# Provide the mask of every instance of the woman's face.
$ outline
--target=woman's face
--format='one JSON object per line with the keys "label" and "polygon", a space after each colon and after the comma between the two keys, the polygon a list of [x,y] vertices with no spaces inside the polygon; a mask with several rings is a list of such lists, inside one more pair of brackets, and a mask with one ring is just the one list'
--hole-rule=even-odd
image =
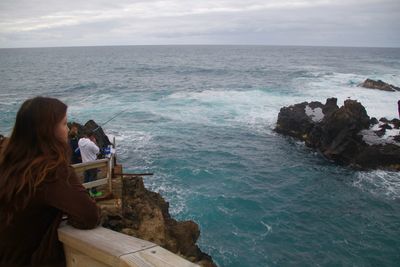
{"label": "woman's face", "polygon": [[67,143],[68,141],[68,132],[69,130],[67,124],[67,115],[65,115],[63,119],[56,125],[55,132],[56,138],[59,140]]}

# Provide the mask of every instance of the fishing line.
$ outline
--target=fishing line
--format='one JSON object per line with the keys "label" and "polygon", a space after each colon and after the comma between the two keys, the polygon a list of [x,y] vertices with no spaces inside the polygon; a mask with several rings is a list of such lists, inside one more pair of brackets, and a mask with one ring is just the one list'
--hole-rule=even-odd
{"label": "fishing line", "polygon": [[97,131],[100,127],[102,127],[115,118],[121,114],[129,109],[130,108],[127,108],[117,113],[112,117],[108,120],[102,124],[100,125],[91,132],[93,132]]}

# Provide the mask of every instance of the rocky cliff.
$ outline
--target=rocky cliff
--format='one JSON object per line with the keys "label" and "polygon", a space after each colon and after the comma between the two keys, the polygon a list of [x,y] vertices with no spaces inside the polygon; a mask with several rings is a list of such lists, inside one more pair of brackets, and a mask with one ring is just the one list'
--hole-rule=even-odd
{"label": "rocky cliff", "polygon": [[206,267],[217,267],[210,256],[202,252],[196,244],[200,231],[198,225],[192,221],[177,221],[170,216],[169,211],[169,203],[165,201],[160,194],[147,190],[144,185],[141,177],[126,177],[123,179],[122,194],[122,213],[118,212],[107,211],[103,212],[104,216],[103,226],[107,228],[156,243],[172,252],[200,265]]}

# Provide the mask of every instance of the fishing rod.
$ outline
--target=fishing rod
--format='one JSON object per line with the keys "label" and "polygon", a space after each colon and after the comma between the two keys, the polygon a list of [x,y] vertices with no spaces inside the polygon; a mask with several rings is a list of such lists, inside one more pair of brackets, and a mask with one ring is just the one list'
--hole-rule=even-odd
{"label": "fishing rod", "polygon": [[[115,173],[114,175],[127,176],[134,177],[147,176],[151,176],[154,174],[152,173],[135,173],[137,174],[129,173]],[[94,129],[92,132],[94,133],[95,132],[99,129],[118,116],[129,109],[130,108],[127,108],[117,113],[108,120]]]}
{"label": "fishing rod", "polygon": [[114,175],[125,176],[135,177],[138,176],[151,176],[155,174],[153,173],[114,173]]}
{"label": "fishing rod", "polygon": [[121,114],[129,109],[130,108],[127,108],[117,113],[112,117],[108,120],[94,129],[92,132],[94,133],[95,132],[102,127],[115,118]]}

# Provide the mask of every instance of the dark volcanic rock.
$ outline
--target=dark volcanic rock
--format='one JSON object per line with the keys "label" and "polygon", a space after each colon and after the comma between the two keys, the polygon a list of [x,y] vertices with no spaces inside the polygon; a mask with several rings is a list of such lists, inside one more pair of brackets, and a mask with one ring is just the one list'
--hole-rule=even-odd
{"label": "dark volcanic rock", "polygon": [[380,122],[374,117],[373,116],[370,120],[370,124],[373,125],[377,124]]}
{"label": "dark volcanic rock", "polygon": [[281,108],[279,113],[278,118],[277,124],[275,130],[280,133],[301,139],[301,140],[305,140],[306,138],[305,134],[311,131],[314,125],[310,117],[305,114],[305,108],[308,103],[304,101],[303,103],[292,105],[294,106],[285,107]]}
{"label": "dark volcanic rock", "polygon": [[385,91],[392,91],[392,92],[396,91],[400,91],[400,88],[395,86],[391,84],[386,83],[380,80],[375,81],[375,80],[370,79],[366,79],[363,83],[358,86],[360,86],[365,88],[382,90]]}
{"label": "dark volcanic rock", "polygon": [[400,120],[398,119],[394,119],[390,122],[393,124],[394,129],[399,129],[400,127]]}
{"label": "dark volcanic rock", "polygon": [[[362,131],[369,131],[371,123],[375,124],[379,121],[370,119],[364,107],[358,102],[354,100],[346,100],[343,106],[338,109],[335,98],[330,98],[325,105],[313,102],[309,104],[305,102],[281,109],[275,130],[279,133],[285,134],[299,139],[305,141],[306,145],[319,151],[327,158],[335,161],[339,163],[348,164],[360,168],[370,169],[371,168],[383,168],[400,169],[400,146],[393,144],[396,140],[391,140],[392,143],[368,144],[363,140]],[[390,121],[386,120],[388,122],[378,131],[374,131],[379,137],[385,135],[385,130],[394,128],[387,123],[396,124],[395,120]],[[316,120],[312,117],[317,108],[322,108],[324,117],[320,120]]]}
{"label": "dark volcanic rock", "polygon": [[389,123],[389,120],[388,119],[383,117],[382,119],[381,117],[379,121],[385,123]]}
{"label": "dark volcanic rock", "polygon": [[385,135],[386,131],[386,129],[385,128],[381,128],[381,129],[373,132],[379,137],[383,137]]}
{"label": "dark volcanic rock", "polygon": [[385,129],[390,129],[388,130],[393,129],[393,127],[386,123],[380,126],[379,127],[379,128],[383,129],[387,130]]}
{"label": "dark volcanic rock", "polygon": [[358,166],[366,166],[373,169],[385,167],[389,169],[400,170],[400,153],[399,146],[392,144],[386,144],[384,145],[374,145],[365,147],[357,156],[354,160],[354,164]]}
{"label": "dark volcanic rock", "polygon": [[169,211],[169,203],[164,200],[160,194],[147,190],[144,186],[142,178],[138,177],[123,178],[122,207],[122,216],[108,214],[102,226],[153,242],[167,249],[172,252],[182,256],[191,261],[207,267],[216,267],[210,256],[202,252],[196,244],[197,239],[199,238],[200,232],[198,225],[192,221],[177,221],[170,216]]}
{"label": "dark volcanic rock", "polygon": [[322,110],[324,115],[327,116],[331,115],[331,114],[339,109],[338,105],[337,104],[337,99],[335,98],[328,98],[326,101],[325,105],[324,105]]}
{"label": "dark volcanic rock", "polygon": [[329,98],[324,106],[321,102],[310,102],[312,103],[305,102],[291,106],[281,108],[280,112],[279,112],[277,124],[275,129],[277,132],[297,138],[298,138],[304,141],[308,139],[308,135],[314,127],[315,123],[311,117],[307,115],[305,111],[307,106],[308,107],[314,110],[320,107],[324,116],[330,115],[338,109],[337,102],[337,98]]}
{"label": "dark volcanic rock", "polygon": [[363,106],[355,100],[346,100],[342,107],[324,118],[323,122],[317,127],[312,130],[309,139],[311,141],[308,145],[319,149],[327,158],[342,162],[346,162],[352,158],[359,150],[358,144],[362,139],[357,135],[361,129],[365,129],[369,127],[369,118]]}

